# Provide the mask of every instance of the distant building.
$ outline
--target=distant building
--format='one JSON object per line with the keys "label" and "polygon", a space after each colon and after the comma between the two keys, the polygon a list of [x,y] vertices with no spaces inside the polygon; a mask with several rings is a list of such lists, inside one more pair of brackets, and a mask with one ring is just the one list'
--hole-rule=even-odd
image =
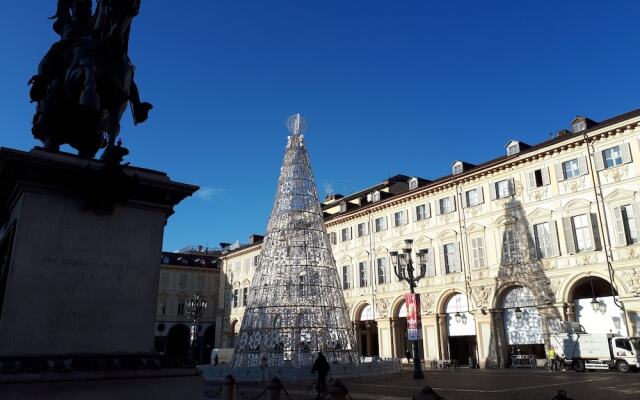
{"label": "distant building", "polygon": [[158,295],[158,305],[155,332],[155,350],[181,358],[188,357],[191,321],[188,316],[187,301],[197,293],[208,302],[207,310],[200,317],[199,343],[196,356],[200,362],[209,362],[210,350],[214,347],[216,331],[216,312],[218,308],[218,291],[220,286],[219,251],[206,249],[201,246],[182,249],[178,252],[162,252],[160,263],[161,268]]}
{"label": "distant building", "polygon": [[[452,162],[451,174],[432,180],[402,175],[394,176],[374,186],[346,196],[331,195],[323,203],[326,226],[361,354],[402,358],[410,347],[406,339],[406,310],[403,297],[409,286],[396,278],[389,252],[402,250],[406,239],[413,239],[413,251],[424,250],[424,257],[416,266],[417,272],[424,268],[426,276],[415,290],[421,295],[423,340],[420,347],[426,360],[457,359],[462,365],[474,360],[484,367],[510,366],[513,353],[528,354],[543,360],[551,334],[561,330],[565,321],[578,321],[591,333],[614,333],[637,336],[640,332],[640,126],[640,109],[598,123],[582,116],[572,121],[572,131],[563,130],[551,139],[533,146],[514,139],[505,145],[504,156],[476,165],[461,161]],[[245,298],[260,254],[260,240],[221,254],[220,307],[217,340],[218,345],[231,348],[243,316]],[[425,142],[425,157],[431,151]]]}

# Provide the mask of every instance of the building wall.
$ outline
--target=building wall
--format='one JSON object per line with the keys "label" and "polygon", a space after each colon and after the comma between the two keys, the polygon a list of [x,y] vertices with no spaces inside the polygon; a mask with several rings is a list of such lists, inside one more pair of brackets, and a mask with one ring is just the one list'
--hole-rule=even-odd
{"label": "building wall", "polygon": [[[539,316],[547,348],[550,334],[559,330],[563,321],[575,320],[574,301],[577,287],[598,278],[610,283],[611,275],[624,310],[624,325],[630,335],[637,335],[640,327],[640,244],[627,244],[620,223],[620,206],[629,205],[636,214],[634,230],[640,218],[640,117],[634,116],[621,121],[587,131],[588,146],[583,135],[571,135],[532,150],[491,163],[365,206],[328,217],[326,223],[328,233],[336,238],[333,251],[341,281],[344,265],[351,268],[351,288],[343,290],[358,337],[377,338],[379,355],[383,357],[403,357],[406,349],[403,320],[399,315],[408,286],[393,275],[389,252],[403,249],[405,239],[412,239],[414,250],[428,249],[433,258],[428,260],[435,268],[435,275],[420,279],[416,292],[421,294],[423,335],[422,352],[427,359],[448,359],[460,344],[449,339],[451,312],[447,313],[447,302],[459,293],[469,306],[459,310],[475,323],[475,357],[481,366],[503,366],[509,364],[509,348],[503,321],[513,310],[513,304],[504,307],[503,300],[513,288],[524,287],[534,294],[532,308]],[[245,267],[246,260],[259,254],[259,245],[223,256],[226,284],[235,289],[249,286],[254,266]],[[619,145],[627,150],[622,165],[602,169],[602,151]],[[241,320],[243,307],[230,307],[222,315],[228,326],[220,326],[228,334],[232,322]],[[460,272],[446,272],[443,246],[450,244]],[[564,180],[562,162],[575,159],[581,170],[580,176]],[[484,202],[474,206],[466,204],[466,191],[482,187]],[[503,198],[494,199],[492,193],[498,181],[509,180],[511,192]],[[386,260],[389,276],[385,283],[378,283],[376,265],[378,259]],[[454,211],[447,213],[438,212],[439,200],[449,196],[456,205]],[[375,322],[359,323],[366,305],[372,305]],[[429,205],[430,217],[418,221],[414,210],[421,205]],[[474,249],[481,242],[485,258],[480,266],[474,263]],[[593,244],[592,248],[576,249],[577,237],[582,235]],[[360,263],[365,263],[368,282],[364,287],[359,284]],[[375,233],[375,219],[386,216],[387,228]],[[547,223],[549,234],[536,236],[534,225]],[[539,256],[537,242],[549,239],[546,255]],[[406,223],[394,225],[394,213],[405,212]],[[357,226],[362,223],[368,225],[368,234],[357,237]],[[535,170],[543,170],[540,176],[541,187],[535,185]],[[343,241],[343,228],[351,231]],[[515,245],[512,252],[506,243]]]}
{"label": "building wall", "polygon": [[[161,263],[155,334],[156,338],[156,350],[164,353],[168,350],[170,337],[178,329],[182,329],[181,333],[190,329],[192,321],[188,315],[187,301],[197,293],[208,302],[206,309],[199,319],[200,323],[199,338],[200,345],[199,350],[201,358],[206,358],[215,343],[215,326],[218,307],[220,280],[220,272],[219,268],[169,264]],[[184,339],[181,334],[180,340]]]}

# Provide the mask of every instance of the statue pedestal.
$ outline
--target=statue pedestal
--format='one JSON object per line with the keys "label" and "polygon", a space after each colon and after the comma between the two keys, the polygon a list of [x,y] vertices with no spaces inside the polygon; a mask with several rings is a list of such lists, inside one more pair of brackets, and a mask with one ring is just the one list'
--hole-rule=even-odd
{"label": "statue pedestal", "polygon": [[91,355],[111,357],[153,353],[158,284],[164,226],[175,205],[194,192],[198,187],[171,181],[165,173],[132,167],[107,167],[103,161],[81,159],[73,155],[35,150],[27,152],[1,148],[0,157],[0,362],[36,357],[66,362],[65,366],[69,369],[69,358]]}

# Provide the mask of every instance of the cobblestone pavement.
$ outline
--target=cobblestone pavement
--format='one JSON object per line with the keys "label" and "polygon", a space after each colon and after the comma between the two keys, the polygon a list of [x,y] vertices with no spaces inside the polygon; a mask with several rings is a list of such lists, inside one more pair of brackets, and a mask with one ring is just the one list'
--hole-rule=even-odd
{"label": "cobblestone pavement", "polygon": [[[440,395],[449,400],[483,400],[496,399],[505,400],[530,399],[551,400],[561,388],[574,400],[625,399],[640,399],[640,373],[596,372],[577,373],[573,371],[559,372],[552,372],[544,370],[474,370],[462,369],[457,371],[425,371],[425,381],[413,380],[409,371],[391,376],[361,379],[347,379],[343,382],[348,389],[353,400],[378,399],[382,400],[395,399],[409,399],[421,390],[423,385],[430,385]],[[284,383],[293,399],[308,399],[307,390],[310,384],[300,384]],[[250,386],[242,385],[239,389],[247,394],[258,393]]]}
{"label": "cobblestone pavement", "polygon": [[[409,399],[425,385],[431,385],[436,392],[448,400],[485,400],[494,399],[515,400],[519,399],[550,400],[563,388],[573,400],[587,400],[640,399],[640,373],[596,372],[576,373],[572,371],[562,372],[552,372],[540,370],[474,370],[462,369],[457,371],[426,371],[424,381],[413,380],[409,370],[390,376],[343,380],[353,400],[388,399]],[[133,399],[205,399],[205,385],[201,377],[183,377],[179,378],[165,378],[22,384],[0,384],[0,399],[62,399],[66,400],[87,399],[95,400],[110,399],[124,400]],[[238,387],[238,400],[255,397],[266,387],[266,383],[242,384]],[[287,383],[285,387],[293,400],[308,399],[309,383]],[[215,386],[208,387],[209,393],[219,393]],[[259,398],[268,399],[266,392]]]}

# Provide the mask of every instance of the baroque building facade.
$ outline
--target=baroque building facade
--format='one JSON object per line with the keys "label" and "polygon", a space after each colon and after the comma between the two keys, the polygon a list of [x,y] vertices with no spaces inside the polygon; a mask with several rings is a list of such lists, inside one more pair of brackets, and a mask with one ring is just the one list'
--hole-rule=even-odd
{"label": "baroque building facade", "polygon": [[200,363],[208,363],[211,352],[215,345],[216,313],[218,306],[218,291],[220,287],[220,272],[218,260],[221,253],[200,247],[185,248],[178,252],[161,252],[159,286],[155,332],[155,350],[182,360],[189,356],[190,336],[192,323],[187,303],[196,294],[207,301],[207,307],[199,318],[198,340],[194,355]]}
{"label": "baroque building facade", "polygon": [[[532,359],[544,359],[553,333],[563,331],[566,321],[578,321],[590,333],[617,333],[623,335],[638,335],[640,322],[640,109],[597,123],[581,116],[572,121],[572,131],[563,130],[554,138],[534,146],[515,140],[507,142],[504,156],[478,165],[456,160],[449,175],[433,180],[400,175],[348,196],[331,195],[323,202],[326,226],[362,356],[403,357],[411,349],[406,340],[406,310],[403,298],[409,287],[396,277],[389,252],[403,250],[407,239],[413,240],[413,250],[425,253],[418,267],[426,272],[415,291],[421,295],[422,356],[428,360],[458,360],[460,364],[476,363],[485,368],[510,366],[513,354],[529,355]],[[223,277],[220,281],[216,345],[231,348],[243,314],[246,294],[259,259],[260,240],[221,255]]]}

